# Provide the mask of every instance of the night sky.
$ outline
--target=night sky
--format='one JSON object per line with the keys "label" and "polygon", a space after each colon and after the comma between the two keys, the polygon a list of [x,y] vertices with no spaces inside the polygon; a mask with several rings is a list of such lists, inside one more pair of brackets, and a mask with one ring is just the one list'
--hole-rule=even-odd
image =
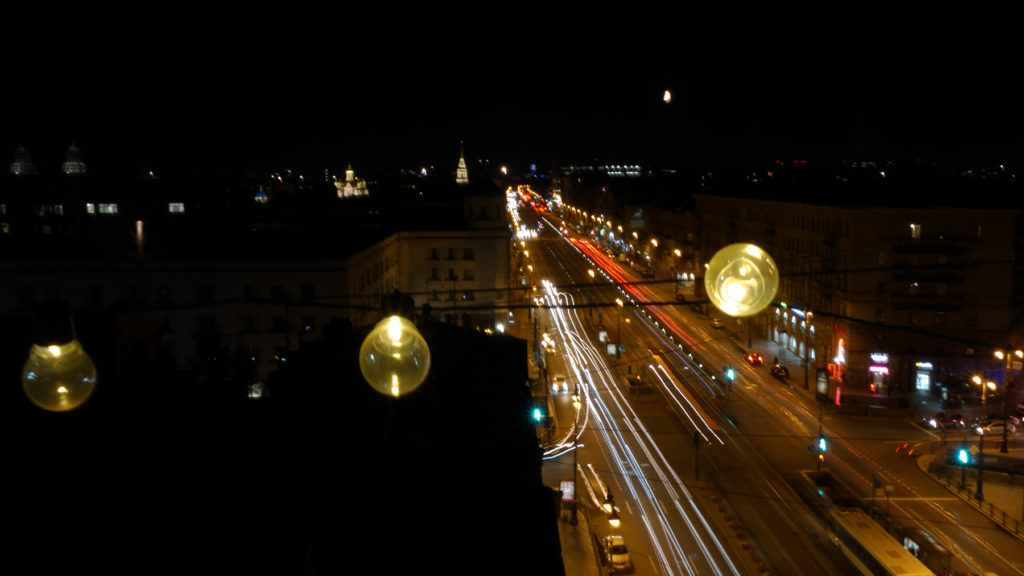
{"label": "night sky", "polygon": [[[29,147],[40,170],[59,165],[69,144],[76,141],[93,167],[241,164],[279,168],[306,165],[453,163],[464,139],[467,157],[546,167],[553,161],[650,162],[689,157],[733,158],[884,157],[921,153],[1014,162],[1020,155],[1019,47],[1012,13],[990,4],[957,6],[929,3],[914,7],[857,2],[838,10],[810,2],[769,4],[718,2],[695,8],[689,4],[601,3],[584,11],[569,3],[496,2],[443,7],[342,7],[339,14],[297,10],[212,16],[201,5],[170,12],[42,15],[14,14],[1,41],[6,58],[1,135],[9,158],[20,143]],[[666,87],[675,94],[669,106],[660,99]]]}

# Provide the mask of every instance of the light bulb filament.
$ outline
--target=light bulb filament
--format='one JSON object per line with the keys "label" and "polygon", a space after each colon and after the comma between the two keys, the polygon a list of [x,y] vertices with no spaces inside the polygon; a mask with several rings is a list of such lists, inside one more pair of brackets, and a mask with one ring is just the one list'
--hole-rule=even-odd
{"label": "light bulb filament", "polygon": [[401,321],[398,316],[393,316],[389,319],[387,333],[394,346],[399,346],[402,336],[402,330]]}

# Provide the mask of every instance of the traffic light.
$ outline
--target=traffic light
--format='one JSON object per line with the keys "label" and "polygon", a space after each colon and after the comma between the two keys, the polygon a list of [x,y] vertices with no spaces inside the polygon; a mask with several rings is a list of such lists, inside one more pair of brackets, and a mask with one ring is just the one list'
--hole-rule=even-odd
{"label": "traffic light", "polygon": [[728,366],[725,371],[726,380],[731,383],[735,381],[736,377],[736,373],[734,367]]}
{"label": "traffic light", "polygon": [[823,434],[819,436],[818,444],[818,448],[819,452],[825,452],[827,449],[827,444],[826,439]]}
{"label": "traffic light", "polygon": [[541,422],[543,418],[543,412],[540,407],[534,407],[533,412],[533,419],[537,422]]}
{"label": "traffic light", "polygon": [[970,457],[969,453],[967,449],[961,448],[958,452],[957,459],[960,463],[965,465],[969,463]]}

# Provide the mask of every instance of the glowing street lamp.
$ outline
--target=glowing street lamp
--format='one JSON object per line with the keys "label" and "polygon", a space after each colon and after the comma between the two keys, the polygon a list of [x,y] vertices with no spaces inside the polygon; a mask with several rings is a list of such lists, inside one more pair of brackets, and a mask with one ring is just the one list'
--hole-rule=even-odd
{"label": "glowing street lamp", "polygon": [[[1001,361],[1005,359],[1003,384],[1004,388],[1004,392],[1003,396],[1004,402],[1004,422],[1008,421],[1008,394],[1005,393],[1009,389],[1010,383],[1010,376],[1014,357],[1019,364],[1024,357],[1024,350],[1016,349],[1011,353],[998,350],[994,351],[994,356]],[[1008,453],[1008,431],[1006,426],[1004,426],[1000,448],[1001,453]]]}
{"label": "glowing street lamp", "polygon": [[624,303],[621,298],[616,298],[617,310],[617,322],[616,345],[616,358],[621,358],[621,316]]}

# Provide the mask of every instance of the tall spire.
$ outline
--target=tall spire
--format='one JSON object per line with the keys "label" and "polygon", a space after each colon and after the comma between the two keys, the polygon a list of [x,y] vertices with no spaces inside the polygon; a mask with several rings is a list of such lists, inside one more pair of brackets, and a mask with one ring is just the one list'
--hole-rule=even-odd
{"label": "tall spire", "polygon": [[468,170],[464,158],[463,143],[460,139],[460,157],[457,170],[456,179],[456,183],[461,185],[468,184],[469,180],[468,175]]}

